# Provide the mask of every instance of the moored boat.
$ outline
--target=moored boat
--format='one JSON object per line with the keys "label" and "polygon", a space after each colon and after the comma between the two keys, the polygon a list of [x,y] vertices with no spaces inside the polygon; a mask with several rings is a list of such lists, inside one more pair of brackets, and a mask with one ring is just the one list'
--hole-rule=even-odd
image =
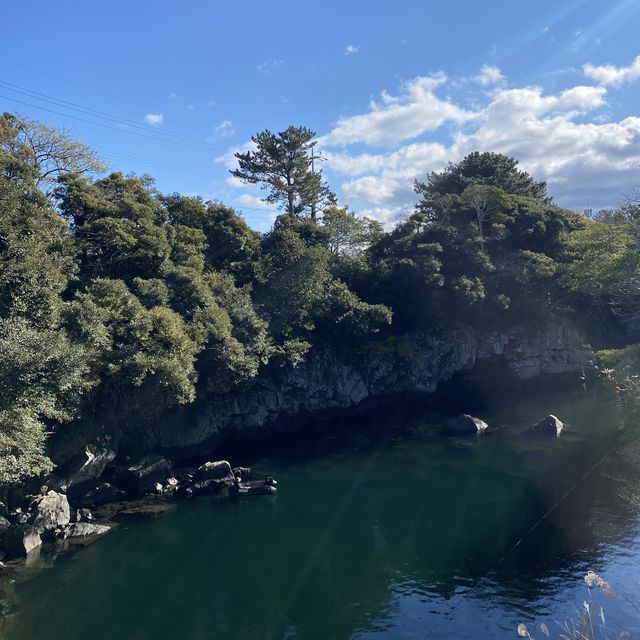
{"label": "moored boat", "polygon": [[276,493],[277,489],[276,487],[277,483],[272,477],[268,476],[263,480],[245,482],[237,481],[232,484],[229,490],[232,496],[268,495]]}

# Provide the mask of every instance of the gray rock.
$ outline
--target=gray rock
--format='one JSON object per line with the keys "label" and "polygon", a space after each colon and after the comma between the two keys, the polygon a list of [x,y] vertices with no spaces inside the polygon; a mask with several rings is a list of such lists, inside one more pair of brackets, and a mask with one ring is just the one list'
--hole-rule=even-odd
{"label": "gray rock", "polygon": [[40,547],[42,542],[39,531],[32,526],[28,525],[19,525],[5,530],[2,540],[4,550],[8,559],[23,557],[31,553]]}
{"label": "gray rock", "polygon": [[76,510],[76,515],[75,520],[78,524],[78,522],[90,522],[93,518],[91,511],[87,508],[81,508]]}
{"label": "gray rock", "polygon": [[77,538],[84,538],[101,536],[107,533],[111,530],[111,526],[85,522],[77,522],[65,528],[62,535],[62,539]]}
{"label": "gray rock", "polygon": [[67,486],[69,490],[79,487],[96,480],[101,477],[109,463],[116,457],[116,452],[106,447],[100,447],[92,445],[88,445],[82,455],[72,463],[67,478]]}
{"label": "gray rock", "polygon": [[461,414],[449,423],[449,427],[451,431],[460,434],[474,434],[481,433],[488,428],[488,424],[479,418],[466,414]]}
{"label": "gray rock", "polygon": [[[416,391],[431,393],[456,374],[468,372],[480,365],[495,365],[520,381],[547,374],[574,374],[577,383],[582,372],[593,369],[594,354],[578,330],[568,320],[557,318],[540,324],[534,329],[515,328],[510,330],[490,331],[459,327],[439,335],[417,332],[401,335],[394,343],[385,343],[348,361],[343,360],[335,349],[318,347],[312,350],[305,361],[295,368],[281,370],[276,377],[266,369],[250,384],[228,393],[212,393],[192,420],[177,429],[169,420],[146,433],[136,433],[130,444],[149,450],[160,447],[177,453],[185,458],[197,455],[206,447],[210,450],[235,431],[250,439],[252,432],[261,432],[280,419],[294,416],[346,410],[390,396]],[[289,420],[293,428],[297,421]]]}
{"label": "gray rock", "polygon": [[11,525],[10,521],[6,518],[2,516],[0,516],[0,533],[5,530],[11,527]]}
{"label": "gray rock", "polygon": [[563,422],[558,419],[555,415],[550,414],[530,427],[534,433],[559,437],[564,427]]}
{"label": "gray rock", "polygon": [[108,483],[101,483],[86,493],[79,501],[80,506],[85,507],[94,507],[103,505],[114,502],[118,502],[126,498],[126,492]]}
{"label": "gray rock", "polygon": [[220,461],[207,462],[198,468],[195,477],[195,482],[201,482],[209,480],[220,480],[231,476],[232,474],[230,463],[224,460]]}
{"label": "gray rock", "polygon": [[114,475],[114,479],[115,483],[128,491],[133,495],[140,495],[147,491],[153,490],[156,484],[163,481],[171,474],[172,464],[169,460],[161,456],[154,454],[150,454],[145,456],[136,463],[127,467],[121,467],[117,469]]}
{"label": "gray rock", "polygon": [[70,508],[67,496],[51,490],[35,501],[36,513],[33,523],[33,527],[40,534],[65,526],[70,523],[71,515]]}
{"label": "gray rock", "polygon": [[230,479],[211,479],[198,482],[194,482],[188,489],[192,490],[187,495],[194,495],[198,496],[216,494],[220,492],[230,485]]}

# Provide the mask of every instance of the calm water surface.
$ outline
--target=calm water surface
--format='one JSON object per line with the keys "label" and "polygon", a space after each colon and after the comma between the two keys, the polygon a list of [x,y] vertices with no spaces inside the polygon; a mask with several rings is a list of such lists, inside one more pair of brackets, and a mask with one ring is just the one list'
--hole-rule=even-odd
{"label": "calm water surface", "polygon": [[[0,626],[10,640],[217,639],[383,640],[401,638],[514,638],[517,624],[525,621],[535,638],[545,637],[535,627],[544,622],[557,638],[557,621],[578,617],[585,600],[605,609],[607,627],[613,631],[627,629],[640,639],[640,626],[629,599],[640,596],[640,509],[620,496],[637,488],[637,469],[623,449],[634,440],[635,425],[624,419],[619,401],[600,389],[567,393],[549,391],[524,398],[512,396],[483,409],[480,415],[496,428],[480,438],[462,439],[442,435],[443,414],[394,418],[410,432],[328,439],[318,451],[277,456],[256,465],[279,478],[278,495],[237,501],[206,498],[180,502],[175,510],[157,517],[128,517],[108,536],[83,550],[36,563],[8,589],[14,611]],[[522,435],[526,425],[552,411],[570,425],[559,440],[533,440]],[[606,578],[617,595],[587,590],[582,577],[591,568]],[[394,421],[377,415],[358,419],[381,423]]]}

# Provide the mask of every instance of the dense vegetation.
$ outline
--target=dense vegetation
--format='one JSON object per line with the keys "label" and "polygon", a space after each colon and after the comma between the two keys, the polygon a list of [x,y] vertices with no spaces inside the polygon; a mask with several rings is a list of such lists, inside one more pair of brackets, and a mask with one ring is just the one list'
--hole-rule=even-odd
{"label": "dense vegetation", "polygon": [[598,318],[618,316],[623,326],[633,327],[639,317],[638,276],[640,207],[630,205],[591,220],[555,205],[542,184],[518,169],[516,160],[495,153],[475,153],[414,185],[421,199],[413,214],[386,233],[378,222],[355,215],[339,203],[310,161],[314,132],[293,126],[277,135],[267,131],[255,136],[257,151],[238,155],[237,178],[265,186],[268,200],[284,209],[268,233],[258,234],[230,207],[196,198],[158,192],[150,178],[103,173],[95,154],[63,133],[12,114],[0,116],[0,484],[51,470],[46,451],[46,432],[95,406],[116,406],[121,425],[143,429],[137,415],[156,415],[173,406],[190,403],[200,394],[224,393],[256,377],[261,369],[297,366],[319,345],[356,351],[372,341],[393,341],[394,335],[411,330],[437,332],[457,322],[486,327],[507,326],[580,310]]}

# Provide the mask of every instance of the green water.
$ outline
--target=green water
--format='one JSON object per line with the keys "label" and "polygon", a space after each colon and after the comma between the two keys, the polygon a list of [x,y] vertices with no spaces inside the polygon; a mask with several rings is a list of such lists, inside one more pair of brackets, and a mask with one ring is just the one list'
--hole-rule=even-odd
{"label": "green water", "polygon": [[[14,609],[0,628],[11,640],[214,639],[268,639],[513,638],[518,622],[525,622],[536,637],[535,626],[543,621],[557,638],[555,622],[577,616],[585,599],[605,609],[608,628],[640,636],[639,622],[625,596],[640,596],[640,510],[619,495],[634,489],[638,478],[623,449],[634,437],[635,424],[623,420],[622,406],[608,391],[594,389],[501,398],[480,413],[496,429],[479,438],[461,439],[442,435],[443,416],[412,413],[412,417],[364,416],[342,428],[351,435],[323,440],[309,450],[293,445],[257,465],[279,479],[278,495],[236,501],[208,498],[179,502],[175,510],[156,517],[124,516],[118,528],[103,539],[75,553],[42,560],[20,575],[10,589]],[[524,427],[550,411],[570,424],[560,440],[532,440],[523,436]],[[606,578],[618,596],[588,592],[581,577],[591,568]],[[376,437],[365,437],[360,429],[368,420],[379,427],[394,422],[410,430],[376,430]]]}

